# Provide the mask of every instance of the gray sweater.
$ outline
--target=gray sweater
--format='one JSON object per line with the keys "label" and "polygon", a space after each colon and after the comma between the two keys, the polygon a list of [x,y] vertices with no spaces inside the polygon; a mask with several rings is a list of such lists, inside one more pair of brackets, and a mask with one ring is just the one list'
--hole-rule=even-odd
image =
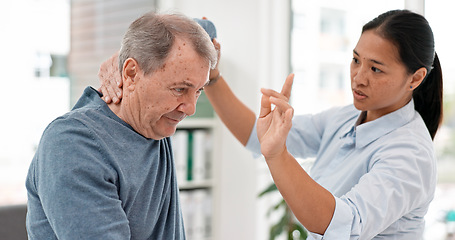
{"label": "gray sweater", "polygon": [[72,111],[54,120],[45,130],[35,155],[30,166],[26,182],[28,197],[27,230],[30,239],[185,239],[180,205],[171,145],[169,138],[158,140],[148,139],[139,134],[113,113],[100,97],[99,93],[88,86]]}

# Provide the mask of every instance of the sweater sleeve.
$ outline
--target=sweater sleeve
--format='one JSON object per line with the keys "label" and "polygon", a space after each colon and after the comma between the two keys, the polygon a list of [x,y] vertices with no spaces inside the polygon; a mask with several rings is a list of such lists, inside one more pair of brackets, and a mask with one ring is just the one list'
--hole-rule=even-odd
{"label": "sweater sleeve", "polygon": [[76,120],[57,119],[48,127],[43,135],[35,160],[35,187],[40,199],[43,210],[52,229],[58,239],[130,239],[130,231],[127,218],[118,195],[117,175],[114,169],[105,159],[106,155],[100,151],[100,142],[95,139],[94,134],[83,124]]}

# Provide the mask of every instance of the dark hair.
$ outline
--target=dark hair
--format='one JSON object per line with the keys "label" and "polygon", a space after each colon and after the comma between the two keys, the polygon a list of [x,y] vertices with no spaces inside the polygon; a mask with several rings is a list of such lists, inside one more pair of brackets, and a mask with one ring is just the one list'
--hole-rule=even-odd
{"label": "dark hair", "polygon": [[416,111],[421,115],[432,138],[433,139],[442,121],[443,109],[442,111],[443,97],[443,91],[442,72],[439,60],[435,50],[433,33],[427,20],[421,15],[412,12],[408,10],[393,10],[382,14],[377,17],[363,26],[362,33],[369,30],[374,30],[382,37],[392,42],[398,49],[400,59],[406,67],[409,73],[413,74],[419,69],[423,67],[427,68],[427,75],[422,83],[413,92],[413,97]]}

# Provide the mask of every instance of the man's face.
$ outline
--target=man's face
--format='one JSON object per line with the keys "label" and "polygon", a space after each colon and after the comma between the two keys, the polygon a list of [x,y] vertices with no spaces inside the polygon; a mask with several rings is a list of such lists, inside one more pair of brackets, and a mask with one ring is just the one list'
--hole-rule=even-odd
{"label": "man's face", "polygon": [[183,39],[176,39],[174,45],[166,62],[163,67],[148,75],[144,75],[142,70],[138,69],[137,73],[131,81],[131,84],[127,84],[124,99],[125,108],[124,115],[131,126],[139,133],[147,138],[158,139],[170,136],[175,133],[177,124],[186,117],[194,114],[196,109],[196,102],[202,91],[204,86],[208,83],[208,76],[210,68],[209,61],[199,56],[192,47],[191,43]]}

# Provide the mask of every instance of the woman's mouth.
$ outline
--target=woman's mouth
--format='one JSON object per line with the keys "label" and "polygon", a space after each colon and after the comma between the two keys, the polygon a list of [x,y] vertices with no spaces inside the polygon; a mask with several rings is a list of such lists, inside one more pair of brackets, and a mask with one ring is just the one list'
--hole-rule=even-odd
{"label": "woman's mouth", "polygon": [[366,96],[363,92],[356,89],[354,89],[352,90],[354,98],[357,100],[363,100],[367,98],[367,94]]}

